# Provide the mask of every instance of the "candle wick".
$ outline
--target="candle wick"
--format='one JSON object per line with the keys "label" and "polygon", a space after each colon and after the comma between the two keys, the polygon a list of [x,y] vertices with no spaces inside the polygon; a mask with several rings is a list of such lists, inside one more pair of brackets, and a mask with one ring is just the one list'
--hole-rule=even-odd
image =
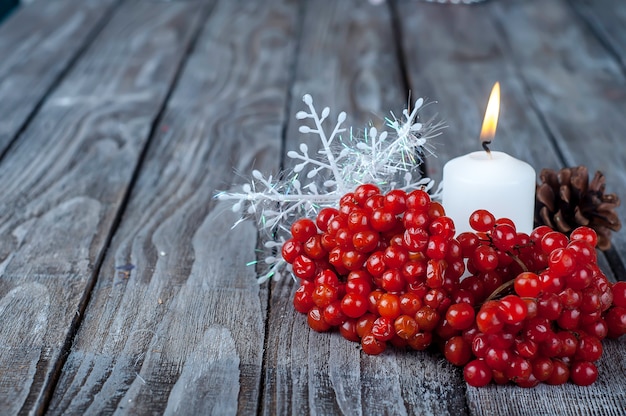
{"label": "candle wick", "polygon": [[490,158],[492,158],[491,150],[490,150],[488,146],[491,144],[491,141],[482,141],[482,146],[483,148],[487,153]]}

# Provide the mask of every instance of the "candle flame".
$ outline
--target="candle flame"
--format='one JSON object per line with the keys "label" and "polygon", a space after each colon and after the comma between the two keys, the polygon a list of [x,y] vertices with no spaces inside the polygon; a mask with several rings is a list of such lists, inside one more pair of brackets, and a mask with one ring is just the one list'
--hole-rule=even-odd
{"label": "candle flame", "polygon": [[484,149],[489,153],[491,153],[487,146],[491,143],[495,135],[499,116],[500,98],[500,86],[499,82],[496,82],[493,87],[489,98],[480,135],[480,140]]}

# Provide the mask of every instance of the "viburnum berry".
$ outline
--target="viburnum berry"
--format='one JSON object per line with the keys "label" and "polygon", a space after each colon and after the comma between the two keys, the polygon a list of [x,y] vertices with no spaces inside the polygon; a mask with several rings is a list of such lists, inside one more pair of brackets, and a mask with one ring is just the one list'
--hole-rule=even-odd
{"label": "viburnum berry", "polygon": [[323,232],[327,232],[329,222],[335,217],[339,215],[339,212],[336,208],[326,207],[321,209],[317,216],[315,221],[317,228]]}
{"label": "viburnum berry", "polygon": [[495,224],[496,220],[493,214],[486,210],[479,209],[475,211],[470,215],[469,222],[471,228],[479,232],[486,232],[491,231]]}
{"label": "viburnum berry", "polygon": [[376,185],[364,184],[341,198],[338,208],[323,208],[314,220],[298,219],[291,227],[292,236],[282,245],[281,254],[301,282],[293,297],[294,310],[307,315],[307,324],[316,331],[338,330],[344,338],[360,343],[365,354],[381,354],[389,345],[424,350],[436,340],[447,360],[464,368],[464,378],[472,386],[513,382],[522,387],[532,387],[542,382],[557,385],[569,381],[581,385],[591,384],[599,377],[594,363],[602,354],[602,338],[623,336],[626,332],[626,282],[611,284],[598,266],[595,248],[598,236],[589,227],[579,227],[568,236],[544,226],[538,227],[529,234],[517,233],[514,222],[507,218],[495,218],[489,211],[477,210],[469,219],[474,232],[465,232],[455,237],[455,226],[440,203],[432,201],[423,189],[407,193],[397,190],[382,194]]}
{"label": "viburnum berry", "polygon": [[409,193],[406,197],[405,201],[407,209],[413,209],[419,211],[427,212],[431,202],[430,196],[424,190],[418,189]]}
{"label": "viburnum berry", "polygon": [[479,359],[475,359],[466,364],[463,372],[465,381],[471,386],[476,387],[481,387],[485,386],[490,383],[492,376],[491,370],[485,362],[484,360]]}
{"label": "viburnum berry", "polygon": [[577,361],[572,364],[570,371],[570,378],[573,383],[580,386],[588,386],[592,384],[597,380],[598,376],[598,370],[594,363],[587,361]]}
{"label": "viburnum berry", "polygon": [[469,362],[472,357],[471,346],[460,336],[453,336],[447,340],[444,346],[444,355],[448,361],[454,365],[458,366],[462,366]]}
{"label": "viburnum berry", "polygon": [[292,224],[291,229],[291,234],[295,240],[304,243],[311,237],[317,233],[317,228],[314,222],[307,218],[302,218],[297,220]]}
{"label": "viburnum berry", "polygon": [[453,328],[459,330],[464,330],[469,328],[473,325],[475,316],[474,308],[470,304],[466,303],[457,303],[449,307],[446,313],[446,319]]}

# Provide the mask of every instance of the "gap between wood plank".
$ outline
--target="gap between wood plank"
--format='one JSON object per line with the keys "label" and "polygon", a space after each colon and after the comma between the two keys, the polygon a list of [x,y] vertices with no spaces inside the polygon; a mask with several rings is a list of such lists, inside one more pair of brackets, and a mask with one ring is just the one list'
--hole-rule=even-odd
{"label": "gap between wood plank", "polygon": [[[298,0],[297,13],[297,33],[295,33],[295,43],[293,55],[289,70],[290,74],[288,83],[284,111],[284,123],[281,129],[281,152],[279,164],[279,176],[285,171],[287,138],[289,122],[293,109],[291,104],[293,98],[292,93],[296,78],[298,63],[298,58],[301,47],[301,42],[303,31],[305,12],[305,0]],[[269,319],[272,308],[272,294],[274,283],[272,278],[267,284],[266,313],[264,319],[264,330],[263,349],[261,363],[261,371],[259,381],[259,393],[257,403],[257,415],[263,415],[266,404],[265,397],[267,363],[268,340],[270,335],[269,324]],[[257,236],[259,236],[259,232],[257,229]]]}
{"label": "gap between wood plank", "polygon": [[[407,109],[411,110],[412,101],[416,99],[417,96],[413,96],[413,90],[409,78],[407,67],[408,67],[403,53],[406,49],[402,39],[401,21],[399,17],[396,0],[388,0],[387,5],[391,19],[391,29],[394,42],[394,51],[399,65],[402,86],[407,94]],[[423,161],[418,168],[421,177],[427,177],[427,157],[422,157]]]}
{"label": "gap between wood plank", "polygon": [[18,128],[13,137],[0,154],[0,163],[14,146],[18,139],[24,132],[38,113],[46,100],[57,87],[74,66],[79,59],[92,44],[110,20],[117,8],[123,0],[116,0],[104,14],[87,35],[85,41],[81,47],[79,47],[74,56],[69,59],[67,65],[63,68],[45,91],[41,97],[36,103],[20,127]]}
{"label": "gap between wood plank", "polygon": [[[188,58],[195,48],[214,3],[210,2],[201,7],[199,22],[174,73],[173,78],[162,103],[151,125],[147,140],[139,155],[138,162],[130,180],[128,188],[122,198],[120,205],[104,243],[104,248],[94,263],[92,276],[87,282],[83,296],[78,306],[75,319],[70,326],[67,337],[61,349],[60,359],[55,364],[50,376],[49,382],[44,394],[41,408],[35,410],[37,415],[44,415],[47,411],[67,360],[70,354],[72,346],[83,321],[83,316],[90,302],[93,289],[100,275],[103,261],[106,257],[112,240],[118,229],[143,165],[151,143],[159,126],[170,98],[178,83]],[[107,14],[107,23],[113,15],[113,11]],[[107,25],[103,24],[99,29],[98,33]],[[122,0],[118,0],[117,7]]]}
{"label": "gap between wood plank", "polygon": [[[0,154],[0,164],[18,140],[41,109],[46,100],[59,85],[65,77],[74,67],[77,62],[94,42],[112,18],[117,8],[123,0],[116,0],[109,8],[89,32],[84,43],[69,60],[67,64],[49,86],[20,126],[11,140]],[[41,408],[35,409],[35,414],[40,415],[44,414],[52,397],[54,391],[64,364],[65,360],[61,359],[55,363],[48,380],[44,382],[42,397]],[[64,345],[61,349],[62,353],[69,350],[71,346],[71,342],[80,324],[85,307],[78,309]],[[32,383],[31,388],[23,405],[27,406],[31,398],[38,393],[37,383]],[[87,291],[91,291],[93,284],[87,287]],[[25,408],[20,409],[20,413],[25,412]],[[104,256],[97,260],[101,263]],[[45,373],[37,372],[45,377]]]}
{"label": "gap between wood plank", "polygon": [[[599,44],[605,49],[621,70],[626,78],[626,67],[619,53],[615,48],[610,39],[606,38],[604,33],[599,26],[590,19],[583,11],[584,6],[575,1],[569,0],[566,3],[577,17],[593,36],[597,39]],[[626,280],[626,267],[616,250],[614,246],[607,251],[603,253],[615,275],[617,280]],[[588,12],[593,15],[593,10]]]}
{"label": "gap between wood plank", "polygon": [[[626,67],[618,51],[611,40],[605,36],[605,32],[601,30],[600,26],[589,18],[589,17],[583,10],[586,6],[575,0],[567,0],[566,3],[582,23],[588,28],[589,32],[593,34],[602,46],[616,62],[625,76],[626,76]],[[588,11],[588,13],[593,15],[594,11]]]}

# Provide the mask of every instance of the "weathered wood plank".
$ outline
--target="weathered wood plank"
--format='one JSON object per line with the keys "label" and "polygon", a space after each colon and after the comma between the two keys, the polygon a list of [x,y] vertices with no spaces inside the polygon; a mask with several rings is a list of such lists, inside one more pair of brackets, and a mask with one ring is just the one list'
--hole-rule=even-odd
{"label": "weathered wood plank", "polygon": [[253,223],[247,222],[230,231],[237,217],[226,203],[215,203],[214,193],[242,180],[232,172],[249,172],[253,166],[266,172],[279,170],[281,138],[296,43],[298,6],[290,0],[256,2],[224,0],[213,6],[204,30],[186,64],[146,158],[121,223],[105,259],[88,308],[49,409],[50,414],[84,414],[118,412],[137,414],[256,414],[259,404],[268,288],[257,285],[254,268],[245,265],[255,258],[257,231]]}
{"label": "weathered wood plank", "polygon": [[69,0],[61,1],[40,2],[36,5],[28,5],[18,8],[0,27],[0,98],[0,115],[0,154],[2,154],[24,125],[33,112],[57,82],[83,48],[87,45],[106,19],[117,1],[113,0],[97,1],[84,1]]}
{"label": "weathered wood plank", "polygon": [[[407,70],[412,89],[418,91],[426,90],[431,97],[441,102],[439,111],[450,126],[437,149],[438,159],[427,159],[427,173],[439,178],[443,164],[450,158],[478,149],[476,140],[482,119],[487,95],[492,83],[499,79],[503,88],[503,99],[497,138],[492,145],[530,163],[538,170],[544,167],[559,168],[564,164],[585,163],[581,158],[567,157],[570,136],[553,132],[551,121],[545,128],[546,118],[559,113],[564,126],[570,122],[581,126],[577,119],[584,108],[580,101],[578,114],[566,110],[574,102],[551,102],[537,108],[535,89],[540,90],[540,96],[553,96],[557,90],[571,98],[579,93],[574,87],[581,79],[563,81],[566,71],[551,70],[552,63],[557,65],[577,54],[570,50],[566,56],[556,56],[550,53],[556,45],[569,45],[573,49],[587,46],[591,41],[583,37],[558,41],[566,33],[579,32],[582,28],[571,23],[576,20],[570,16],[557,25],[550,16],[569,12],[567,6],[557,2],[545,2],[539,7],[534,3],[511,1],[490,3],[478,8],[465,8],[425,5],[418,8],[411,2],[399,2],[398,15],[401,21]],[[470,412],[480,414],[555,414],[567,409],[594,413],[598,409],[623,409],[624,374],[623,357],[617,344],[608,342],[606,354],[600,364],[601,378],[594,387],[580,388],[571,385],[556,387],[543,386],[529,391],[510,386],[478,389],[469,388],[467,394]],[[547,79],[539,85],[532,86],[530,95],[525,71]],[[591,162],[593,152],[598,162],[607,149],[597,148],[591,152],[581,149],[577,151]],[[596,94],[589,90],[586,95],[590,100],[599,101]],[[567,68],[580,68],[582,62],[571,63]],[[562,82],[567,82],[568,87],[554,88]],[[618,165],[612,161],[613,170]],[[567,154],[564,161],[561,152]],[[605,164],[595,164],[604,168]]]}
{"label": "weathered wood plank", "polygon": [[614,0],[569,0],[574,9],[591,27],[604,45],[614,54],[620,62],[624,70],[626,70],[626,3]]}
{"label": "weathered wood plank", "polygon": [[[337,333],[315,333],[307,326],[306,317],[294,311],[292,301],[296,285],[288,278],[272,285],[268,326],[265,389],[263,414],[465,414],[464,396],[457,393],[462,387],[457,373],[438,356],[390,348],[380,356],[369,356],[362,352],[359,345],[345,340]],[[374,7],[363,0],[335,2],[319,8],[314,2],[306,2],[299,57],[292,97],[291,114],[304,108],[301,100],[304,93],[311,93],[318,110],[328,105],[331,110],[329,119],[333,120],[340,111],[347,111],[349,118],[346,124],[360,130],[370,122],[382,128],[383,118],[392,109],[397,115],[406,104],[407,96],[394,46],[391,15],[387,6]],[[296,149],[299,142],[306,140],[311,153],[318,143],[298,133],[299,122],[292,118],[288,126],[286,151]]]}
{"label": "weathered wood plank", "polygon": [[[502,25],[501,29],[509,44],[516,46],[510,51],[513,61],[529,91],[534,104],[541,113],[546,125],[555,139],[566,165],[573,166],[580,164],[586,165],[592,173],[599,169],[607,176],[607,191],[616,193],[623,198],[626,194],[626,159],[623,152],[615,150],[623,148],[623,132],[626,128],[626,119],[622,116],[626,110],[626,80],[619,64],[584,24],[571,24],[577,18],[565,1],[553,1],[540,8],[533,8],[514,1],[509,7],[498,6],[494,19],[509,23]],[[622,260],[612,263],[620,280],[626,278],[623,266],[626,262],[626,231],[622,230],[613,236],[614,248],[609,254]],[[626,205],[622,204],[618,209],[619,218],[626,218]],[[611,10],[619,11],[618,1],[606,5]]]}
{"label": "weathered wood plank", "polygon": [[[0,302],[2,309],[0,335],[0,407],[5,414],[42,412],[51,393],[66,346],[80,318],[110,233],[147,140],[153,121],[158,114],[198,20],[198,5],[143,2],[124,4],[116,12],[102,33],[60,85],[0,164],[3,181],[0,185]],[[99,92],[97,97],[76,87],[92,72],[101,73],[100,77],[92,77],[90,90]],[[33,332],[17,344],[13,337],[27,329]],[[99,91],[118,89],[120,97],[105,97]],[[114,51],[103,48],[110,42],[126,45]],[[122,94],[142,99],[126,100]],[[148,19],[158,13],[158,22]],[[154,47],[157,41],[162,49]],[[21,374],[17,379],[16,368]]]}

